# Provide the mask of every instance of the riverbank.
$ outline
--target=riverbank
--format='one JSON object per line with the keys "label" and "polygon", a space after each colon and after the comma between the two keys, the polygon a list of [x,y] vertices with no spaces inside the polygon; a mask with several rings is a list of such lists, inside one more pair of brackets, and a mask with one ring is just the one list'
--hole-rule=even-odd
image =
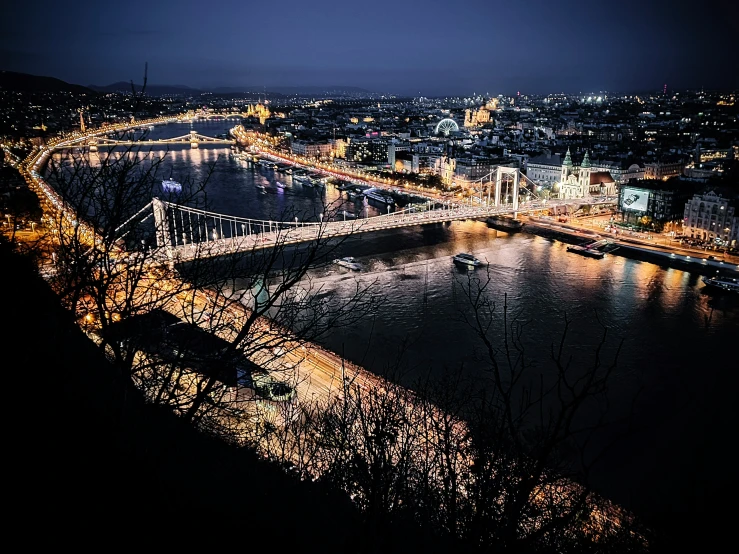
{"label": "riverbank", "polygon": [[739,275],[739,260],[734,256],[725,255],[720,258],[717,254],[712,254],[671,245],[659,245],[631,237],[615,236],[609,233],[603,233],[577,225],[562,223],[535,217],[529,217],[524,228],[531,233],[558,239],[564,242],[575,244],[601,239],[609,239],[620,247],[612,252],[614,254],[698,272],[705,274],[713,274],[717,272],[724,274]]}
{"label": "riverbank", "polygon": [[[48,538],[33,539],[35,544],[80,544],[81,525],[91,526],[101,535],[125,535],[124,541],[194,545],[204,538],[172,531],[183,527],[183,507],[197,506],[199,522],[215,521],[219,529],[237,529],[248,523],[279,548],[346,552],[371,537],[359,512],[345,496],[317,483],[298,479],[250,451],[202,433],[166,409],[146,403],[139,391],[126,385],[100,351],[77,326],[48,285],[36,274],[33,264],[0,239],[0,260],[9,290],[5,306],[12,318],[3,336],[8,345],[15,345],[5,353],[18,370],[9,372],[9,386],[27,407],[32,401],[34,416],[17,419],[10,431],[17,453],[10,457],[10,473],[25,486],[10,490],[9,500],[16,509],[10,519],[12,528],[43,527]],[[388,534],[378,538],[396,552],[406,551],[420,541],[433,550],[433,541],[411,526],[387,529]],[[328,533],[315,533],[329,518],[337,526]],[[131,524],[132,509],[137,515],[140,524]]]}

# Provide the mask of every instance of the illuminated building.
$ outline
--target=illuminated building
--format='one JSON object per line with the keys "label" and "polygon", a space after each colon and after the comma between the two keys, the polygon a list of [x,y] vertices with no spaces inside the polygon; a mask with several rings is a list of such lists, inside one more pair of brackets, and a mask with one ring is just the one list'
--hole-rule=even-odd
{"label": "illuminated building", "polygon": [[459,179],[467,181],[474,181],[487,175],[492,171],[493,167],[491,159],[485,157],[474,156],[470,157],[457,157],[455,161],[455,167],[454,171],[455,179]]}
{"label": "illuminated building", "polygon": [[[389,159],[389,145],[387,141],[375,139],[361,138],[351,139],[345,150],[347,161],[360,162],[360,163],[371,162],[375,162],[388,163]],[[393,165],[394,163],[394,154],[393,156]]]}
{"label": "illuminated building", "polygon": [[562,172],[562,160],[560,154],[553,154],[547,152],[528,160],[527,166],[527,177],[537,184],[548,186],[552,186],[560,180]]}
{"label": "illuminated building", "polygon": [[312,142],[301,140],[294,140],[291,145],[291,150],[294,155],[310,158],[326,158],[330,157],[332,150],[332,145],[327,142]]}
{"label": "illuminated building", "polygon": [[340,139],[330,139],[329,142],[332,148],[332,156],[336,158],[345,158],[346,154],[347,141],[343,139],[339,138]]}
{"label": "illuminated building", "polygon": [[683,160],[674,160],[670,161],[663,161],[645,164],[645,179],[659,179],[664,180],[676,176],[682,175],[685,164]]}
{"label": "illuminated building", "polygon": [[685,204],[683,224],[683,235],[708,241],[714,241],[723,245],[735,247],[739,236],[739,218],[736,214],[734,203],[712,191],[704,194],[696,194]]}
{"label": "illuminated building", "polygon": [[490,111],[485,108],[481,108],[476,110],[468,109],[465,110],[465,116],[464,127],[468,128],[481,126],[482,125],[491,122],[491,118]]}
{"label": "illuminated building", "polygon": [[259,119],[261,125],[272,115],[268,107],[260,102],[260,103],[253,105],[248,105],[246,111],[247,117],[255,117]]}
{"label": "illuminated building", "polygon": [[685,180],[676,177],[666,181],[645,179],[640,181],[632,181],[620,187],[618,205],[622,213],[622,220],[628,223],[645,226],[654,224],[654,230],[659,231],[664,224],[681,221],[684,216],[686,202],[693,196],[697,182]]}

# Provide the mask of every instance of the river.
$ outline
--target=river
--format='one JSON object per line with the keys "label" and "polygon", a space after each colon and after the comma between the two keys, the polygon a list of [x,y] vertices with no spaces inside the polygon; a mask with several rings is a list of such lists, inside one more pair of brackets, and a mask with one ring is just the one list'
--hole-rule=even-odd
{"label": "river", "polygon": [[[650,518],[659,518],[673,510],[693,511],[701,496],[720,492],[726,476],[735,470],[726,452],[739,424],[734,397],[737,386],[736,342],[739,337],[739,297],[706,292],[697,274],[613,255],[597,261],[568,253],[563,243],[523,232],[514,235],[496,231],[483,223],[469,221],[364,234],[346,241],[340,254],[356,257],[365,267],[359,274],[331,265],[312,269],[313,282],[327,292],[340,295],[350,294],[357,279],[371,287],[378,300],[378,312],[351,327],[338,329],[326,341],[327,347],[377,373],[397,361],[400,353],[407,383],[427,373],[438,376],[446,368],[463,367],[468,377],[487,380],[479,343],[459,315],[467,313],[461,288],[471,275],[453,266],[451,255],[468,251],[489,264],[476,270],[473,277],[490,278],[490,293],[501,305],[506,294],[510,309],[526,326],[524,339],[529,356],[545,368],[551,343],[561,335],[565,313],[570,320],[569,351],[582,362],[590,360],[601,333],[598,320],[609,328],[610,337],[604,358],[614,355],[619,338],[624,340],[611,392],[616,411],[624,411],[638,392],[631,433],[615,445],[594,476],[596,487],[609,497]],[[228,156],[229,148],[176,146],[168,153],[165,170],[177,179],[187,174],[201,180],[215,163],[208,185],[208,203],[213,211],[244,217],[274,219],[289,208],[314,218],[326,203],[341,202],[340,192],[330,186],[324,191],[303,188],[288,177],[263,168],[250,168]],[[194,122],[155,127],[150,138],[180,136],[193,129],[210,136],[226,132],[235,122]],[[272,186],[277,178],[286,182],[284,192]],[[267,186],[267,194],[256,189],[258,182]],[[353,202],[346,202],[341,209],[355,210]],[[369,216],[380,212],[370,206]],[[604,434],[604,442],[617,436]]]}

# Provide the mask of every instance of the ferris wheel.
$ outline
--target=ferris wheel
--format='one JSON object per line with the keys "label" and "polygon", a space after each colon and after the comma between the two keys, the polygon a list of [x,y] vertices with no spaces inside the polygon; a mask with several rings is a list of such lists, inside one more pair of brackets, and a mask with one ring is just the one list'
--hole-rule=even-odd
{"label": "ferris wheel", "polygon": [[455,132],[459,131],[458,124],[452,119],[447,118],[440,120],[435,129],[436,134],[442,133],[446,136],[448,136],[450,132]]}

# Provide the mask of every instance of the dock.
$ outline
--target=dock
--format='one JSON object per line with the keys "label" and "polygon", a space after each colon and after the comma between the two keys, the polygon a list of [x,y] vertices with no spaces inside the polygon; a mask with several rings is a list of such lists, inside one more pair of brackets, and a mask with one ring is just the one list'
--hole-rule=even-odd
{"label": "dock", "polygon": [[573,245],[567,247],[567,251],[572,252],[587,257],[602,259],[608,252],[612,252],[618,248],[619,246],[609,239],[603,239],[584,245]]}

